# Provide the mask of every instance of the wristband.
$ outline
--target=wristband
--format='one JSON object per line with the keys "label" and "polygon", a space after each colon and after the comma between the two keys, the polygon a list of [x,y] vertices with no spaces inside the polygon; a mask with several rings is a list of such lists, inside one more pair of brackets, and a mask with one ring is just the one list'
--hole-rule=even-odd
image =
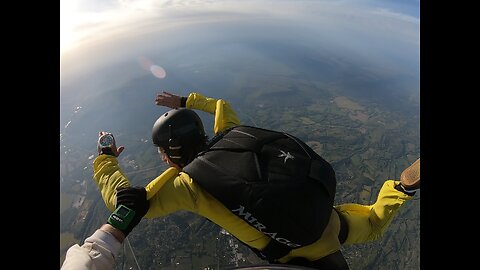
{"label": "wristband", "polygon": [[134,210],[129,208],[124,205],[119,205],[115,210],[109,217],[108,219],[108,223],[112,225],[114,227],[122,231],[126,231],[125,230],[130,224],[130,223],[135,215],[135,211]]}
{"label": "wristband", "polygon": [[100,151],[100,155],[104,154],[108,155],[115,156],[112,149],[110,148],[101,148]]}
{"label": "wristband", "polygon": [[181,102],[180,107],[186,107],[186,105],[187,97],[181,97]]}

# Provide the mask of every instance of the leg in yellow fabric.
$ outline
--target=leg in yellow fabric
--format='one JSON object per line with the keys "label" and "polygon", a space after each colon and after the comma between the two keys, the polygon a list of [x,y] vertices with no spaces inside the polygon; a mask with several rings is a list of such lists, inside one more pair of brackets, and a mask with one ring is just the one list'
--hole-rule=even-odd
{"label": "leg in yellow fabric", "polygon": [[346,218],[349,229],[349,233],[345,244],[363,243],[379,239],[383,234],[388,226],[396,215],[398,211],[405,202],[413,198],[413,196],[408,195],[396,189],[395,186],[400,184],[401,181],[387,180],[383,185],[380,191],[375,204],[371,205],[349,204],[343,204],[335,207]]}
{"label": "leg in yellow fabric", "polygon": [[384,233],[399,210],[404,203],[411,200],[416,191],[420,188],[420,158],[403,171],[400,177],[400,181],[388,180],[384,183],[379,193],[376,201],[373,205],[347,204],[346,203],[335,207],[345,218],[348,225],[348,235],[344,244],[362,243],[376,240],[383,236]]}

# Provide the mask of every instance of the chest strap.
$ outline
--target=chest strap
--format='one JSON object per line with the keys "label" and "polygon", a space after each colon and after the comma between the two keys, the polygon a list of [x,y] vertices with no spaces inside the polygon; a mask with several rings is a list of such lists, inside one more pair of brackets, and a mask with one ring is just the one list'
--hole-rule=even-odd
{"label": "chest strap", "polygon": [[292,248],[280,243],[277,241],[273,239],[271,239],[271,240],[264,249],[260,250],[255,249],[251,249],[262,259],[269,261],[269,263],[276,263],[278,259],[283,257],[287,255],[292,249]]}

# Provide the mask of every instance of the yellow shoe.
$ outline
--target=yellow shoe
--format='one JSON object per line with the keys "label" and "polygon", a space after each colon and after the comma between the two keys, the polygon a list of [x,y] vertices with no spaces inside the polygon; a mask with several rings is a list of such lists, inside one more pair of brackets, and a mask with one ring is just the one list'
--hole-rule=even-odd
{"label": "yellow shoe", "polygon": [[420,187],[420,158],[418,158],[415,162],[402,172],[400,178],[401,183],[405,190],[412,190],[419,189]]}

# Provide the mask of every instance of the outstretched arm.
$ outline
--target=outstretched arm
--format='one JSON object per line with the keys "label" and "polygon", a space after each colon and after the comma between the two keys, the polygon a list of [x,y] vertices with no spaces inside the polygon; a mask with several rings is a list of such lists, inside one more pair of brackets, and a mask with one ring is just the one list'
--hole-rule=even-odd
{"label": "outstretched arm", "polygon": [[214,132],[215,134],[229,128],[240,124],[240,120],[235,112],[232,108],[229,102],[223,101],[225,100],[206,97],[198,93],[193,92],[188,95],[188,97],[182,97],[165,91],[157,96],[155,100],[156,105],[169,107],[170,108],[174,108],[185,107],[191,109],[195,109],[210,113],[215,115],[215,119]]}
{"label": "outstretched arm", "polygon": [[[99,156],[94,160],[93,165],[94,176],[93,179],[100,191],[103,199],[108,209],[112,212],[115,210],[115,197],[117,188],[131,186],[127,178],[120,168],[117,160],[118,156],[122,153],[125,148],[124,146],[117,147],[113,134],[103,131],[99,133],[99,138],[97,144],[97,148]],[[107,134],[112,136],[110,141],[111,145],[103,146],[100,144],[102,137]]]}

